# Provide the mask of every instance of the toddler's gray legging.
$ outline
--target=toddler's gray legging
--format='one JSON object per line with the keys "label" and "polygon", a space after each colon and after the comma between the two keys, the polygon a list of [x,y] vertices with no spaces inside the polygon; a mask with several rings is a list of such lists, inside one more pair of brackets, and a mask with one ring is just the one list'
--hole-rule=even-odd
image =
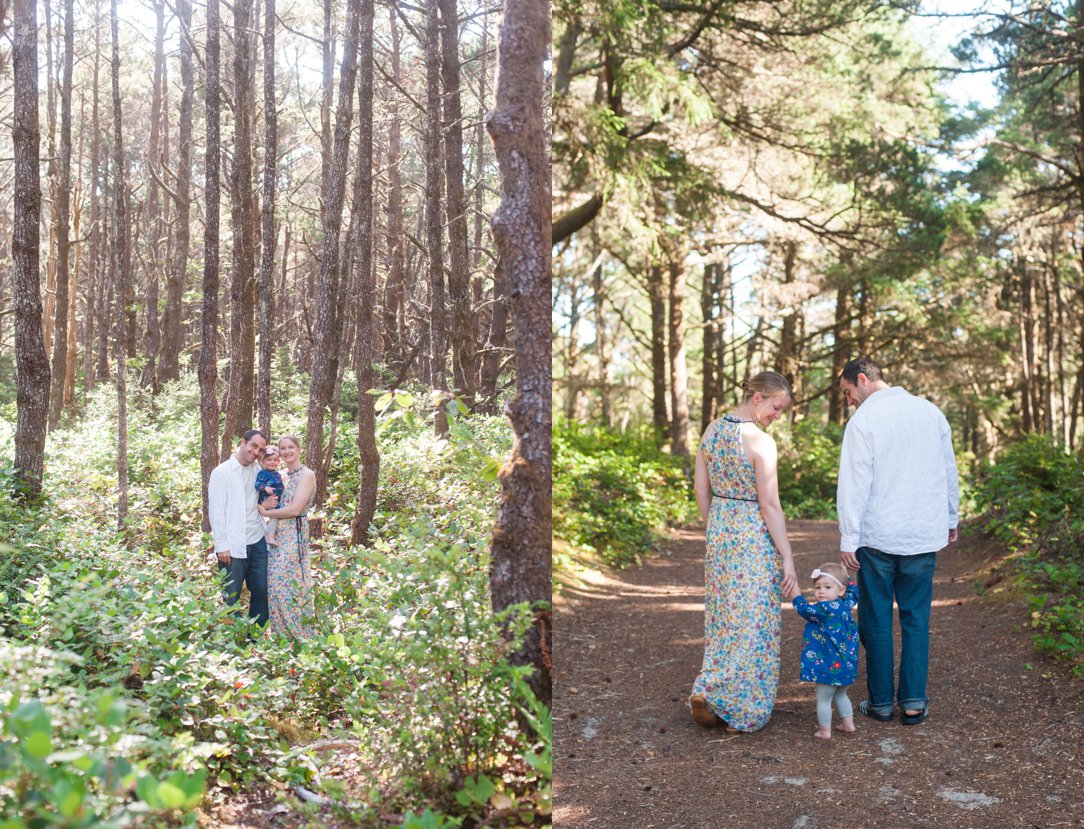
{"label": "toddler's gray legging", "polygon": [[853,715],[853,709],[847,693],[848,686],[836,686],[817,683],[816,688],[816,703],[818,724],[822,727],[830,727],[832,722],[832,706],[833,700],[841,717],[845,718]]}

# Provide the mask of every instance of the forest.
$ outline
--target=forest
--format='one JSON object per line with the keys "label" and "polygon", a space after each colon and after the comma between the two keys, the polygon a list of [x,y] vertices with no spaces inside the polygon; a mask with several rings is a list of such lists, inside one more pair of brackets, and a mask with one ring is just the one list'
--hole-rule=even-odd
{"label": "forest", "polygon": [[[561,556],[587,549],[616,564],[638,561],[654,547],[651,528],[694,520],[688,496],[677,497],[704,428],[741,401],[741,381],[766,368],[785,374],[795,389],[794,405],[772,432],[780,448],[780,496],[788,518],[834,518],[839,446],[848,413],[837,379],[848,360],[867,355],[883,365],[887,382],[934,401],[951,423],[967,516],[1033,557],[1025,578],[1037,600],[1033,625],[1046,648],[1082,663],[1080,482],[1073,477],[1084,445],[1084,221],[1082,5],[1070,2],[977,4],[859,0],[699,3],[660,1],[616,4],[557,2],[554,7],[554,406],[557,426],[554,526]],[[966,79],[985,79],[989,100],[959,92]]]}
{"label": "forest", "polygon": [[[550,7],[540,0],[389,2],[90,0],[15,0],[0,5],[0,234],[0,335],[0,820],[5,829],[44,826],[543,826],[550,821],[550,174],[547,126]],[[283,450],[278,511],[289,532],[248,543],[250,574],[239,606],[223,605],[237,560],[213,519],[212,473],[229,465],[253,472]],[[276,624],[276,563],[296,549],[301,595],[297,627]],[[269,548],[268,581],[259,587],[252,550]],[[271,629],[262,628],[258,623],[257,594],[271,595]]]}

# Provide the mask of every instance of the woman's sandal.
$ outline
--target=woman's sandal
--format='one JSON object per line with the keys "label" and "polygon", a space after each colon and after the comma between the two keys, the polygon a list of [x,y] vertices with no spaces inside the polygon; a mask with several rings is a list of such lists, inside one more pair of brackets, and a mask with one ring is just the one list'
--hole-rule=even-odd
{"label": "woman's sandal", "polygon": [[693,721],[699,725],[706,727],[714,727],[717,717],[711,710],[704,695],[700,694],[695,694],[690,697],[689,701],[691,708],[691,714]]}
{"label": "woman's sandal", "polygon": [[726,733],[731,734],[740,733],[739,729],[735,728],[717,715],[711,710],[705,697],[701,694],[695,694],[690,697],[691,716],[694,722],[705,727],[713,727],[720,724]]}
{"label": "woman's sandal", "polygon": [[860,702],[856,708],[858,712],[874,720],[882,722],[887,722],[893,720],[893,715],[890,710],[889,714],[884,714],[877,712],[868,698]]}

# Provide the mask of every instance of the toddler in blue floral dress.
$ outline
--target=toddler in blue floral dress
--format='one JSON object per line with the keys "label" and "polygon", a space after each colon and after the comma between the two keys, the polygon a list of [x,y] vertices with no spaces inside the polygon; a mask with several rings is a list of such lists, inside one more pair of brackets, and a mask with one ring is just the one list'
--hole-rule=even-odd
{"label": "toddler in blue floral dress", "polygon": [[[284,485],[280,474],[277,470],[280,462],[280,458],[277,448],[268,445],[261,459],[261,469],[257,474],[255,484],[258,494],[258,503],[262,503],[267,498],[274,495],[281,501],[284,489]],[[266,539],[267,544],[273,546],[277,545],[276,537],[278,520],[272,518],[267,520]]]}
{"label": "toddler in blue floral dress", "polygon": [[790,597],[794,608],[807,622],[804,628],[800,679],[816,683],[818,729],[814,736],[825,739],[831,739],[833,701],[842,719],[841,731],[855,732],[852,704],[847,694],[847,687],[854,683],[857,673],[859,636],[852,612],[858,601],[857,587],[841,564],[827,563],[814,570],[810,576],[814,581],[814,602],[807,601],[795,587]]}

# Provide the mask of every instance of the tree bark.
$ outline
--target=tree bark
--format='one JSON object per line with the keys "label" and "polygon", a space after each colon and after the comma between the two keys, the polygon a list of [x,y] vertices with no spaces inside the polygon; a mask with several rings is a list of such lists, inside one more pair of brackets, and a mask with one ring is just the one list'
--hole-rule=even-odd
{"label": "tree bark", "polygon": [[[441,57],[439,42],[439,13],[438,0],[427,0],[426,44],[425,42],[427,103],[425,145],[427,163],[425,188],[426,246],[429,269],[430,297],[430,360],[433,388],[440,391],[447,388],[446,366],[447,336],[444,261],[443,254],[441,198],[442,192],[441,167],[437,160],[441,158],[441,94],[440,79]],[[443,401],[436,406],[434,414],[434,426],[437,436],[445,436],[448,432],[448,423]]]}
{"label": "tree bark", "polygon": [[670,424],[671,452],[674,456],[688,458],[690,453],[688,447],[689,413],[687,390],[687,373],[684,322],[685,279],[684,264],[684,248],[678,244],[672,249],[669,264],[669,321],[668,354],[669,360],[672,418]]}
{"label": "tree bark", "polygon": [[206,104],[204,257],[201,341],[198,371],[200,391],[201,445],[201,470],[203,517],[202,526],[205,532],[210,530],[207,506],[207,484],[211,473],[219,461],[219,409],[216,392],[217,370],[217,328],[219,285],[220,159],[220,79],[219,75],[220,39],[219,0],[207,0],[207,39],[205,53],[206,90],[205,95]]}
{"label": "tree bark", "polygon": [[[405,291],[401,165],[401,129],[399,96],[392,89],[387,105],[389,111],[388,144],[388,191],[386,237],[387,272],[383,303],[384,322],[383,335],[385,361],[391,370],[397,373],[401,370],[404,356],[407,308]],[[390,56],[392,77],[396,86],[401,86],[400,36],[395,8],[390,8],[391,51]]]}
{"label": "tree bark", "polygon": [[181,96],[179,112],[176,176],[174,189],[176,213],[173,242],[162,322],[162,343],[159,376],[161,382],[176,380],[180,373],[179,356],[183,345],[182,308],[189,256],[193,129],[193,105],[194,85],[191,0],[177,0],[176,8],[180,26],[179,46],[180,62]]}
{"label": "tree bark", "polygon": [[[779,351],[774,365],[774,369],[789,380],[796,396],[798,396],[800,379],[799,364],[797,349],[797,329],[801,308],[799,304],[791,302],[789,298],[784,300],[783,306],[780,310],[782,317],[782,326]],[[784,245],[784,286],[792,286],[796,280],[797,242],[787,241]]]}
{"label": "tree bark", "polygon": [[159,181],[163,167],[162,156],[162,116],[165,94],[165,5],[163,0],[155,0],[156,26],[155,55],[153,78],[150,135],[147,149],[148,183],[147,214],[150,260],[146,272],[146,285],[144,350],[146,359],[140,385],[156,395],[159,387],[158,364],[161,341],[158,313],[159,295],[159,275],[162,268],[162,241],[167,232],[162,209]]}
{"label": "tree bark", "polygon": [[669,423],[666,398],[667,353],[665,340],[666,324],[666,314],[662,267],[658,262],[652,262],[649,269],[647,287],[651,311],[652,379],[652,397],[653,425],[656,441],[661,444],[668,431]]}
{"label": "tree bark", "polygon": [[12,42],[13,88],[12,132],[14,156],[14,219],[12,241],[15,342],[17,374],[15,452],[15,474],[26,497],[36,499],[41,493],[44,468],[44,451],[50,384],[50,370],[42,333],[43,311],[40,289],[39,260],[41,193],[39,162],[40,137],[38,111],[37,13],[35,0],[13,0],[14,33]]}
{"label": "tree bark", "polygon": [[830,423],[842,424],[844,420],[844,402],[839,383],[839,378],[848,360],[850,342],[848,317],[850,312],[849,303],[850,287],[844,280],[837,288],[833,332],[832,370],[830,380],[828,419]]}
{"label": "tree bark", "polygon": [[117,0],[111,0],[111,17],[112,63],[111,74],[113,109],[113,164],[115,172],[113,178],[114,215],[111,251],[111,268],[116,285],[115,293],[117,305],[114,344],[118,414],[117,441],[117,468],[118,492],[117,529],[123,533],[127,522],[128,502],[128,488],[127,407],[126,402],[127,380],[126,360],[128,351],[125,327],[125,303],[128,293],[129,278],[127,249],[127,186],[124,167],[123,131],[120,89],[120,64],[117,7]]}
{"label": "tree bark", "polygon": [[63,406],[64,382],[67,374],[68,326],[76,323],[70,315],[69,287],[70,279],[70,242],[72,127],[72,91],[74,28],[73,0],[65,0],[63,73],[60,92],[61,98],[60,158],[56,191],[55,218],[57,255],[56,274],[55,317],[51,372],[52,382],[50,390],[48,427],[53,430],[59,422]]}
{"label": "tree bark", "polygon": [[373,52],[374,1],[362,0],[361,12],[358,97],[359,137],[354,203],[358,221],[356,260],[358,290],[355,359],[358,389],[357,444],[359,452],[359,483],[358,496],[351,527],[351,540],[354,545],[368,543],[368,530],[376,510],[380,463],[376,441],[374,399],[367,391],[375,386],[374,347],[376,340],[373,306],[375,295],[373,257]]}
{"label": "tree bark", "polygon": [[494,610],[501,610],[523,601],[533,604],[537,618],[521,648],[511,658],[511,662],[535,667],[530,683],[537,697],[548,707],[552,697],[551,614],[549,609],[551,577],[552,478],[551,351],[550,317],[551,269],[549,228],[551,214],[550,175],[542,110],[544,94],[543,64],[549,47],[549,4],[541,0],[506,0],[498,45],[498,73],[495,106],[486,119],[501,175],[501,203],[492,220],[499,270],[505,270],[510,293],[518,300],[512,307],[513,341],[517,360],[516,395],[507,408],[516,435],[511,456],[500,472],[501,500],[493,535],[490,585]]}
{"label": "tree bark", "polygon": [[90,221],[85,286],[86,305],[84,343],[84,398],[97,382],[95,339],[95,331],[106,330],[106,322],[98,298],[101,283],[99,264],[102,240],[101,195],[102,190],[100,104],[100,69],[101,59],[100,36],[100,6],[95,2],[93,74],[92,87],[92,122],[91,155]]}
{"label": "tree bark", "polygon": [[307,424],[307,462],[316,475],[316,502],[322,503],[327,488],[327,469],[324,464],[325,450],[324,441],[325,409],[331,402],[338,365],[337,345],[339,341],[338,317],[340,268],[339,249],[345,196],[347,164],[353,118],[353,94],[357,71],[359,17],[361,0],[349,0],[347,30],[340,74],[339,105],[336,116],[331,167],[324,202],[323,239],[317,288],[311,380]]}
{"label": "tree bark", "polygon": [[227,389],[225,422],[222,439],[222,455],[226,454],[242,433],[251,427],[255,393],[254,377],[255,351],[256,264],[255,253],[257,229],[256,225],[253,180],[252,135],[255,78],[254,63],[256,52],[252,27],[252,0],[233,0],[233,97],[234,119],[233,161],[230,171],[230,197],[233,226],[230,289],[230,357]]}
{"label": "tree bark", "polygon": [[468,399],[473,399],[475,392],[477,346],[471,335],[471,319],[474,315],[469,277],[468,236],[464,182],[462,106],[460,88],[458,21],[457,0],[438,0],[440,14],[441,74],[443,85],[443,126],[446,200],[445,209],[448,228],[448,292],[451,311],[451,333],[453,381],[455,388]]}
{"label": "tree bark", "polygon": [[263,48],[264,62],[264,156],[262,212],[261,217],[261,254],[259,288],[260,324],[259,363],[256,394],[257,404],[257,421],[261,430],[271,436],[271,375],[273,335],[273,296],[272,292],[277,236],[275,220],[276,203],[277,129],[277,99],[275,85],[275,50],[276,0],[265,0]]}
{"label": "tree bark", "polygon": [[704,266],[701,290],[701,312],[703,321],[702,338],[702,382],[700,432],[703,433],[712,420],[716,391],[715,357],[718,351],[717,341],[720,337],[721,311],[717,310],[721,304],[718,298],[720,264],[711,263]]}

